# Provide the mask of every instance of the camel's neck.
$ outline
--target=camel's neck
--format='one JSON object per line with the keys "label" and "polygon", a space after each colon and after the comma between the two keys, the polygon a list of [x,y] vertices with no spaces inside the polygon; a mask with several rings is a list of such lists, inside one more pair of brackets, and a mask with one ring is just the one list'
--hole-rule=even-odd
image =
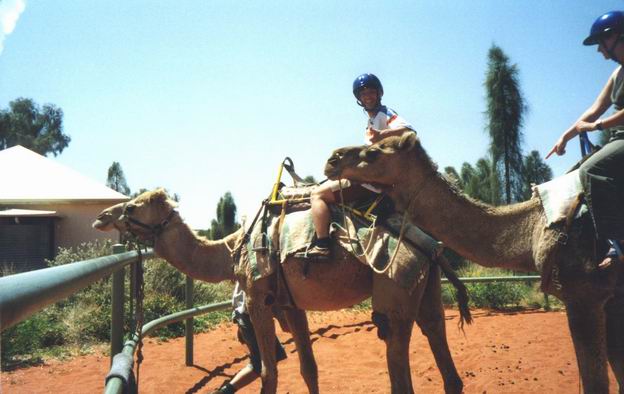
{"label": "camel's neck", "polygon": [[[397,184],[394,191],[397,202],[406,209],[412,200],[408,213],[415,224],[420,225],[435,237],[460,254],[478,264],[490,267],[497,267],[522,271],[530,271],[535,269],[533,258],[532,243],[533,231],[540,215],[538,199],[503,207],[494,207],[476,202],[457,192],[437,173],[432,173],[422,185]],[[406,174],[405,179],[415,179]]]}
{"label": "camel's neck", "polygon": [[185,224],[180,221],[175,221],[163,232],[157,240],[154,247],[156,254],[168,261],[172,265],[192,278],[213,283],[228,280],[234,280],[233,263],[230,252],[234,247],[241,230],[221,240],[213,241],[200,238]]}

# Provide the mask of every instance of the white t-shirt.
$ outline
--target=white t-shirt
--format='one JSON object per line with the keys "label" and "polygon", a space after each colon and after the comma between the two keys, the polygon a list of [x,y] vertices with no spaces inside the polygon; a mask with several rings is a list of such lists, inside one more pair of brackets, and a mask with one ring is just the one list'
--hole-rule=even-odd
{"label": "white t-shirt", "polygon": [[381,106],[376,115],[372,118],[369,117],[365,137],[365,141],[368,145],[372,144],[371,139],[372,135],[368,134],[368,129],[371,128],[378,130],[408,128],[415,132],[414,127],[404,119],[398,115],[395,111],[385,106]]}

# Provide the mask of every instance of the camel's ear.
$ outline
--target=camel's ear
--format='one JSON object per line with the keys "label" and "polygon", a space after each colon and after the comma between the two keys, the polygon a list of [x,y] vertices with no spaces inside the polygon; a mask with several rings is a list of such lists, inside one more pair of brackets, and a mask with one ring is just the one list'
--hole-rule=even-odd
{"label": "camel's ear", "polygon": [[364,149],[359,153],[359,157],[366,162],[371,162],[377,159],[382,152],[382,151],[383,150],[376,146],[372,146]]}
{"label": "camel's ear", "polygon": [[408,151],[412,149],[416,144],[417,138],[415,133],[411,131],[406,131],[408,132],[403,133],[397,146],[398,151],[399,150],[406,150]]}

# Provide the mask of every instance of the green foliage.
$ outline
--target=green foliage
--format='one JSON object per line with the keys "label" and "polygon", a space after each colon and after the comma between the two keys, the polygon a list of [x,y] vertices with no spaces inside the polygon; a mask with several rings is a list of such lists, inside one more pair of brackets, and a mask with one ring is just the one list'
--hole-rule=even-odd
{"label": "green foliage", "polygon": [[[544,296],[539,289],[538,283],[534,282],[491,282],[489,283],[472,283],[466,284],[469,293],[470,303],[471,307],[495,309],[500,310],[516,309],[520,307],[539,308],[545,307],[545,303]],[[512,272],[507,270],[486,268],[470,263],[458,271],[458,277],[491,277],[512,276]],[[451,285],[445,285],[442,290],[443,304],[450,305],[456,304],[455,290]],[[551,308],[557,308],[562,307],[560,303],[552,297],[550,297]]]}
{"label": "green foliage", "polygon": [[457,172],[455,168],[451,166],[448,166],[444,168],[444,174],[446,178],[451,184],[455,185],[458,189],[463,190],[464,188],[463,180]]}
{"label": "green foliage", "polygon": [[62,333],[64,328],[61,319],[61,315],[56,307],[48,307],[39,313],[20,323],[3,331],[1,337],[0,354],[1,358],[2,370],[7,370],[19,365],[31,365],[40,363],[42,359],[42,349],[65,344],[65,339]]}
{"label": "green foliage", "polygon": [[[40,362],[42,358],[51,355],[64,355],[71,349],[81,349],[110,340],[111,300],[111,278],[104,278],[62,301],[45,309],[19,324],[4,331],[1,337],[2,368],[6,369],[19,364],[31,364]],[[144,262],[145,297],[144,302],[144,322],[185,309],[185,276],[162,259],[151,259]],[[51,267],[99,257],[111,254],[111,241],[85,243],[74,249],[61,249],[55,260],[48,262]],[[230,299],[233,285],[228,282],[213,284],[194,281],[194,305],[205,305]],[[205,331],[230,318],[231,310],[199,316],[193,319],[196,332]],[[165,338],[183,335],[185,323],[181,322],[157,330],[155,335]],[[131,317],[127,311],[124,330],[128,332],[131,325]],[[126,311],[129,310],[130,298],[126,295]],[[126,289],[129,288],[129,275],[126,275]]]}
{"label": "green foliage", "polygon": [[303,178],[303,182],[307,184],[316,184],[318,183],[314,177],[315,176],[309,175]]}
{"label": "green foliage", "polygon": [[493,168],[492,163],[486,156],[477,161],[475,167],[466,162],[462,165],[461,174],[461,182],[463,185],[463,189],[466,194],[473,198],[487,203],[497,205],[500,201],[500,192],[498,176],[498,172]]}
{"label": "green foliage", "polygon": [[217,218],[212,221],[209,236],[210,239],[220,239],[236,231],[240,226],[240,224],[236,222],[236,212],[237,210],[236,205],[230,192],[226,192],[224,196],[220,198],[217,207]]}
{"label": "green foliage", "polygon": [[520,306],[524,298],[528,292],[528,288],[523,284],[512,282],[494,282],[490,283],[482,283],[468,284],[467,286],[470,296],[470,303],[476,307],[481,308],[485,307],[499,310],[511,307],[516,308]]}
{"label": "green foliage", "polygon": [[17,145],[21,145],[42,155],[52,153],[56,156],[62,152],[68,145],[71,139],[63,133],[63,110],[51,104],[46,104],[41,107],[28,98],[19,98],[10,102],[8,109],[0,109],[0,150]]}
{"label": "green foliage", "polygon": [[127,183],[123,170],[119,162],[114,161],[108,170],[107,180],[106,185],[112,189],[118,192],[127,196],[131,195],[131,191]]}
{"label": "green foliage", "polygon": [[484,84],[486,88],[487,106],[486,114],[488,119],[487,129],[491,138],[490,149],[492,156],[492,168],[501,172],[505,195],[506,204],[518,199],[521,192],[521,176],[523,160],[521,147],[523,136],[521,129],[527,107],[520,89],[517,65],[510,65],[509,59],[499,46],[492,45],[488,53],[488,65]]}
{"label": "green foliage", "polygon": [[532,194],[532,185],[538,185],[553,179],[553,174],[552,169],[547,165],[541,157],[538,151],[533,150],[529,155],[525,156],[523,164],[522,179],[522,199],[527,200],[531,198]]}

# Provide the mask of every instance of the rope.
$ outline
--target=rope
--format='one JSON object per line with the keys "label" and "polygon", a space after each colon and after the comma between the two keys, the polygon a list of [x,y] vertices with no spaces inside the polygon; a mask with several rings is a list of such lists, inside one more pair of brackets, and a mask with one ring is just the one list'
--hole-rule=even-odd
{"label": "rope", "polygon": [[[342,182],[339,181],[339,187],[341,200],[342,202],[341,207],[343,215],[343,221],[344,225],[352,252],[357,257],[365,256],[366,262],[373,271],[378,274],[385,274],[393,264],[395,260],[402,242],[406,225],[407,214],[404,214],[399,236],[398,242],[391,259],[382,270],[377,269],[372,262],[368,255],[369,250],[373,240],[372,233],[369,238],[367,246],[363,250],[363,252],[360,256],[354,249],[350,232],[350,228],[346,221],[346,213],[343,196]],[[376,225],[376,217],[369,228],[370,229],[374,229]],[[360,245],[361,241],[358,236],[356,230],[355,238]]]}
{"label": "rope", "polygon": [[142,352],[143,343],[142,338],[142,332],[144,321],[144,310],[143,306],[144,294],[144,280],[143,257],[140,244],[134,243],[138,254],[138,260],[133,267],[136,271],[134,291],[133,296],[136,300],[135,304],[136,308],[134,312],[135,326],[134,335],[138,338],[137,349],[137,356],[136,379],[137,392],[139,392],[139,380],[140,366],[144,358]]}
{"label": "rope", "polygon": [[[345,208],[343,194],[342,181],[341,183],[339,179],[339,188],[341,201],[342,201],[340,205],[342,213],[343,219],[343,229],[347,234],[348,239],[352,254],[357,258],[361,257],[365,257],[368,263],[369,258],[368,257],[367,252],[369,248],[372,243],[372,237],[370,237],[368,245],[363,249],[363,253],[361,254],[358,253],[353,246],[353,239],[357,240],[358,244],[362,245],[356,230],[355,238],[351,237],[350,228],[347,223],[346,219],[347,215]],[[373,220],[369,229],[375,228],[374,227],[377,219]],[[341,226],[336,223],[339,227]]]}

